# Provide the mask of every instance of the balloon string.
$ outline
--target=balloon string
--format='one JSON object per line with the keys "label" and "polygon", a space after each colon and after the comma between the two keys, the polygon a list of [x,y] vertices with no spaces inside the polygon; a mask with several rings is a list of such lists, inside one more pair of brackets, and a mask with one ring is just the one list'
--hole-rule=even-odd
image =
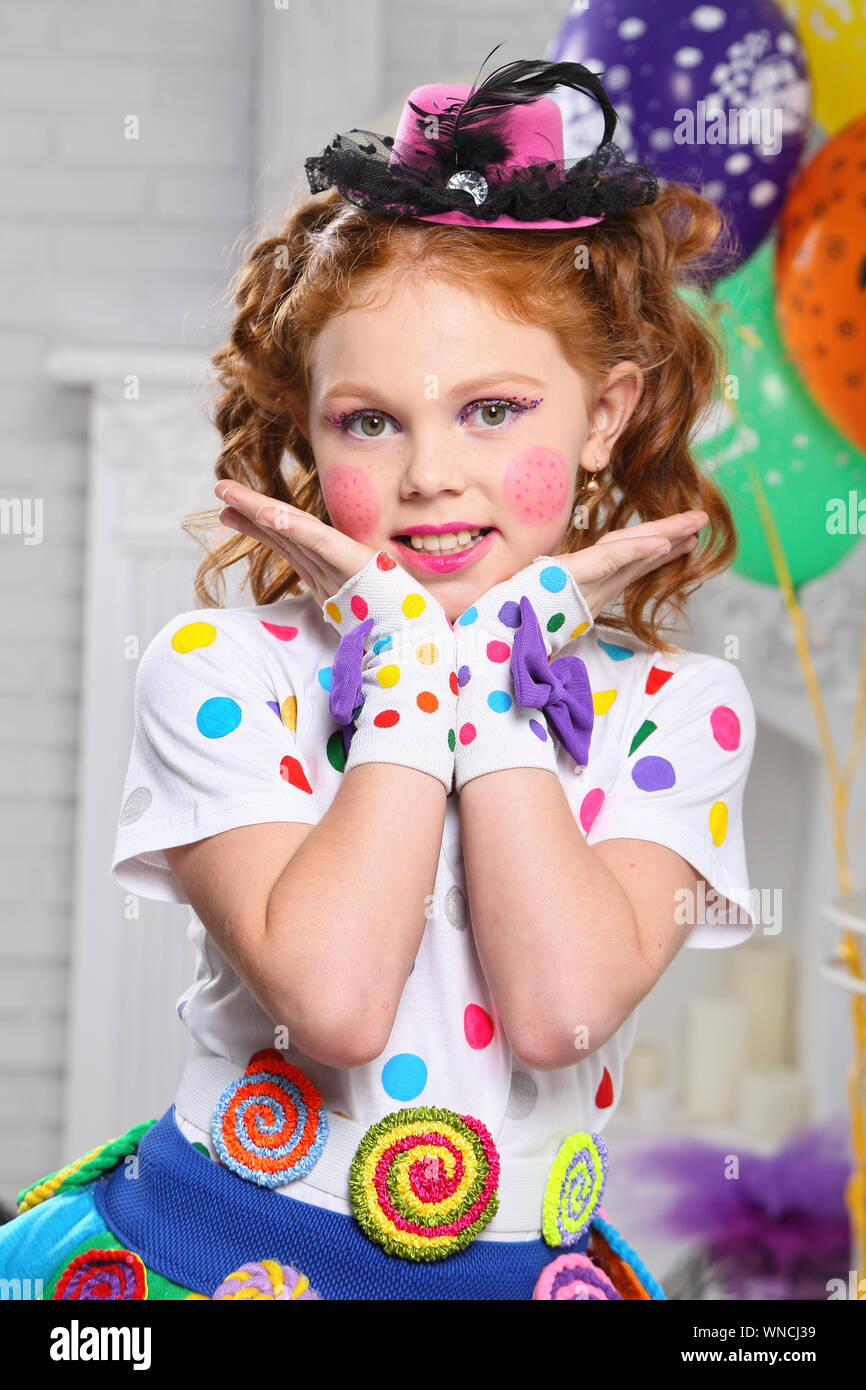
{"label": "balloon string", "polygon": [[[760,477],[750,458],[746,454],[745,461],[776,574],[792,624],[797,653],[819,731],[822,750],[831,787],[838,886],[844,897],[853,894],[847,838],[847,821],[850,789],[855,769],[861,755],[866,725],[866,598],[864,594],[864,615],[858,688],[851,745],[844,769],[840,772],[825,706],[806,635],[804,615],[798,601],[781,541]],[[854,990],[851,1003],[855,1051],[847,1079],[850,1120],[850,1140],[854,1163],[844,1194],[854,1241],[854,1259],[859,1290],[860,1274],[866,1262],[866,1129],[864,1125],[863,1094],[866,1089],[866,994]],[[849,929],[843,937],[839,955],[856,980],[864,980],[859,936]],[[736,399],[730,402],[740,427],[743,421]]]}

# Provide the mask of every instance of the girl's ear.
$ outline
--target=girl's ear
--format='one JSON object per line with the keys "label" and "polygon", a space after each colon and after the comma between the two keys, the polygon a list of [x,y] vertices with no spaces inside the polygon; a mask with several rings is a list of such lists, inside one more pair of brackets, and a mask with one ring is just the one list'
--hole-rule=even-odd
{"label": "girl's ear", "polygon": [[618,363],[611,371],[601,389],[591,415],[592,427],[581,455],[581,465],[594,472],[608,463],[616,441],[624,429],[644,389],[644,375],[639,366],[631,361]]}

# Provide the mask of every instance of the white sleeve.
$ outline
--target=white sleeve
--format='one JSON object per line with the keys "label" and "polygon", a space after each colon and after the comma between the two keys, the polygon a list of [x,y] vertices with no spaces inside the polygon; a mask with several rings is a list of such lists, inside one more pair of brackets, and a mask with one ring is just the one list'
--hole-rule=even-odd
{"label": "white sleeve", "polygon": [[587,835],[587,844],[620,837],[645,839],[667,846],[689,861],[706,883],[705,898],[698,897],[693,925],[686,939],[686,946],[716,948],[740,944],[752,935],[755,928],[744,841],[743,796],[755,745],[756,719],[752,699],[737,666],[721,658],[708,656],[699,661],[682,663],[656,693],[643,693],[629,724],[630,749]]}
{"label": "white sleeve", "polygon": [[307,721],[298,719],[298,694],[302,687],[302,671],[294,679],[285,653],[277,664],[267,659],[258,630],[263,627],[254,611],[208,609],[182,614],[170,620],[155,636],[140,659],[135,685],[135,728],[112,861],[112,878],[121,886],[142,896],[177,902],[187,901],[162,852],[236,827],[273,821],[317,823],[323,814],[306,772],[302,733]]}

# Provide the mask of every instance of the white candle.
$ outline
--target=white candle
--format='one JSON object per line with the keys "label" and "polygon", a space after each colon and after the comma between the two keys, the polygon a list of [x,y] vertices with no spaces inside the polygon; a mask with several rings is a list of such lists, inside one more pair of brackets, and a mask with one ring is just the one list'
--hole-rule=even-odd
{"label": "white candle", "polygon": [[747,1016],[747,1061],[750,1066],[758,1068],[789,1066],[795,1062],[794,1039],[794,1012],[793,959],[791,951],[777,940],[746,944],[738,949],[732,962],[733,974],[733,995],[745,1005]]}
{"label": "white candle", "polygon": [[809,1123],[809,1090],[806,1076],[799,1069],[791,1067],[769,1067],[765,1068],[747,1068],[742,1075],[739,1126],[749,1139],[776,1146],[780,1145],[795,1131]]}
{"label": "white candle", "polygon": [[735,1119],[739,1100],[739,1082],[745,1063],[747,1014],[744,1004],[738,999],[697,996],[689,1002],[687,1013],[686,1046],[684,1061],[684,1080],[685,1106],[692,1119],[699,1121],[726,1121]]}

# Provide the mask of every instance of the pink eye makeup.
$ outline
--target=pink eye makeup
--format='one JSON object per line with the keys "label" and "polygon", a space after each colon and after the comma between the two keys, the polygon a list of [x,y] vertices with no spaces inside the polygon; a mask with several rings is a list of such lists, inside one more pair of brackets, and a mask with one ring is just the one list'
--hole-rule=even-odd
{"label": "pink eye makeup", "polygon": [[[471,415],[480,410],[501,410],[507,412],[506,418],[495,421],[485,421],[484,427],[494,431],[500,429],[508,422],[508,418],[536,408],[544,398],[514,397],[516,398],[483,398],[466,405],[458,414],[458,423],[462,425]],[[389,416],[382,412],[369,409],[351,410],[324,415],[325,420],[344,434],[352,432],[351,427],[355,422],[367,419],[378,420],[395,425],[394,433],[402,433],[401,427]],[[383,432],[365,432],[364,437],[371,438],[383,438]],[[355,432],[354,437],[362,437]]]}

